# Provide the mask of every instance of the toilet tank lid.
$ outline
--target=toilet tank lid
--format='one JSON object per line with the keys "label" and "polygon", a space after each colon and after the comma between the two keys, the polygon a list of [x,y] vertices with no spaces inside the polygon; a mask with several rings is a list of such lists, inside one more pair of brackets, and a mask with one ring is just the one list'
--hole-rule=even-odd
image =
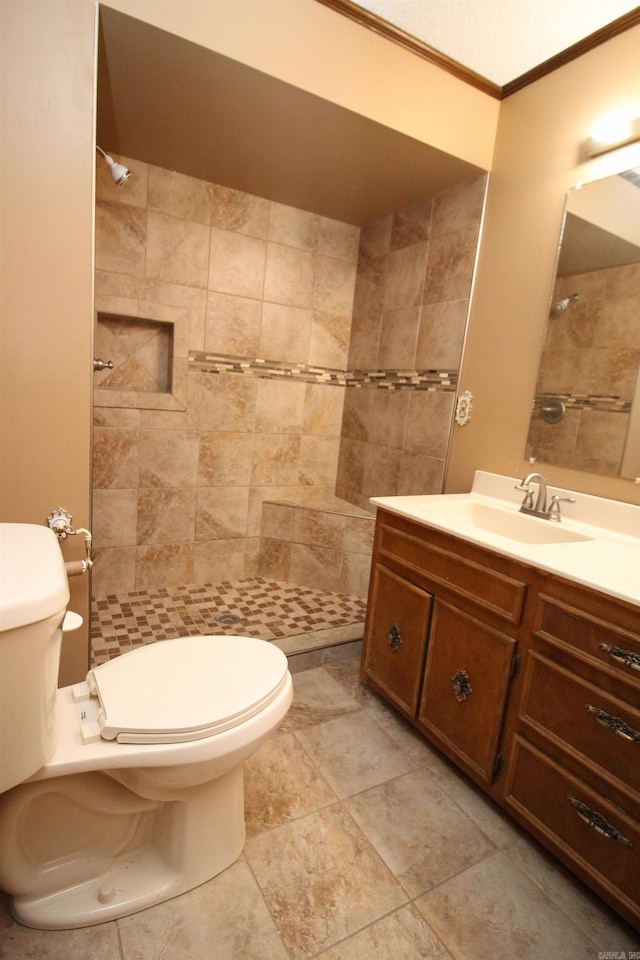
{"label": "toilet tank lid", "polygon": [[0,523],[0,632],[35,623],[59,612],[64,612],[69,602],[69,586],[61,550],[55,534],[48,527],[25,523]]}

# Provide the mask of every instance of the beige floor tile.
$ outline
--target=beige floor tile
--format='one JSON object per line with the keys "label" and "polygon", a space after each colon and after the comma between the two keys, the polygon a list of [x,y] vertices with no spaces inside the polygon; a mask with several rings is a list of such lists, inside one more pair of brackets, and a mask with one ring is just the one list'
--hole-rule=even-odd
{"label": "beige floor tile", "polygon": [[293,676],[294,692],[294,701],[280,729],[283,732],[291,732],[317,724],[339,716],[359,710],[358,703],[346,692],[344,688],[329,676],[322,667],[314,668]]}
{"label": "beige floor tile", "polygon": [[391,957],[397,960],[451,960],[449,953],[415,908],[409,905],[384,918],[322,953],[320,960],[386,960]]}
{"label": "beige floor tile", "polygon": [[517,834],[504,849],[505,854],[543,890],[564,913],[588,936],[596,943],[602,952],[640,951],[640,932],[634,931],[600,899],[571,874],[554,858],[529,837]]}
{"label": "beige floor tile", "polygon": [[420,769],[369,790],[347,801],[346,805],[365,834],[411,898],[415,897],[481,860],[493,850],[494,846],[480,830],[433,781],[425,769]]}
{"label": "beige floor tile", "polygon": [[406,901],[406,896],[343,806],[337,804],[248,840],[245,849],[245,856],[255,875],[282,936],[293,957],[299,960],[312,956],[397,908]]}
{"label": "beige floor tile", "polygon": [[[124,960],[228,960],[288,960],[287,954],[246,862],[241,859],[217,877],[184,895],[135,915],[119,921]],[[91,955],[87,951],[82,960]]]}
{"label": "beige floor tile", "polygon": [[485,957],[494,960],[541,960],[546,957],[567,960],[587,960],[596,956],[597,946],[522,872],[499,851],[418,899],[416,905],[456,960],[478,960]]}
{"label": "beige floor tile", "polygon": [[0,893],[0,957],[4,960],[86,960],[93,957],[102,960],[121,960],[116,923],[112,922],[78,930],[46,931],[35,930],[23,926],[14,921],[9,912],[8,899],[5,894]]}
{"label": "beige floor tile", "polygon": [[498,847],[503,847],[519,836],[521,832],[517,824],[460,771],[442,756],[439,762],[432,763],[429,768],[430,774],[438,784],[482,830],[493,842]]}
{"label": "beige floor tile", "polygon": [[266,742],[245,764],[245,816],[248,836],[254,835],[335,802],[336,796],[292,734],[277,737]]}
{"label": "beige floor tile", "polygon": [[415,765],[397,745],[363,710],[297,732],[296,736],[328,782],[341,798],[348,797],[414,769]]}

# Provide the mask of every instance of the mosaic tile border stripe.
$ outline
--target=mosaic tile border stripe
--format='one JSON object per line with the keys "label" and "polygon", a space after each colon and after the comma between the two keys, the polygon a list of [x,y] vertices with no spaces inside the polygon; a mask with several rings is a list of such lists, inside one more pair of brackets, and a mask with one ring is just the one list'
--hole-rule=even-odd
{"label": "mosaic tile border stripe", "polygon": [[536,394],[533,405],[533,410],[539,410],[546,400],[553,399],[562,401],[567,409],[575,410],[590,409],[613,413],[630,413],[632,404],[632,400],[624,400],[617,396],[559,393]]}
{"label": "mosaic tile border stripe", "polygon": [[220,354],[192,351],[189,356],[190,369],[216,374],[227,373],[245,376],[327,384],[345,387],[420,390],[453,392],[457,389],[458,371],[420,370],[356,370],[350,371],[305,364],[292,364],[280,361],[247,358]]}

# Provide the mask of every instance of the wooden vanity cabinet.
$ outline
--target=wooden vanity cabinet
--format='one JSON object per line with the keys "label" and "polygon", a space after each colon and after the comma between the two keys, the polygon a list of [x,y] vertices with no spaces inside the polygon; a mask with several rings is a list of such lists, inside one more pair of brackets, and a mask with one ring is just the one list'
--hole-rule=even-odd
{"label": "wooden vanity cabinet", "polygon": [[518,640],[522,631],[527,584],[519,564],[382,510],[378,512],[363,651],[362,671],[367,681],[471,776],[490,791],[502,763],[501,737],[511,686],[519,664]]}
{"label": "wooden vanity cabinet", "polygon": [[617,600],[424,525],[378,509],[362,662],[363,677],[541,842],[640,931],[640,607]]}
{"label": "wooden vanity cabinet", "polygon": [[637,927],[640,923],[640,611],[636,606],[616,601],[559,578],[547,577],[535,599],[535,617],[531,646],[523,667],[522,692],[506,774],[505,803],[523,825]]}

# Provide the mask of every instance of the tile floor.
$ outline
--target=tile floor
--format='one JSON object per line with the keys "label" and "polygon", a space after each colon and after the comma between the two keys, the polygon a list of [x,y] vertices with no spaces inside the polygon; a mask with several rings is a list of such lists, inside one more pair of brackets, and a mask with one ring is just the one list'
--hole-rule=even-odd
{"label": "tile floor", "polygon": [[593,960],[604,955],[629,958],[640,946],[640,937],[529,839],[359,680],[357,658],[294,674],[294,704],[278,732],[246,764],[247,843],[239,860],[221,875],[184,896],[119,921],[77,931],[41,932],[23,928],[11,919],[4,899],[0,899],[0,957],[4,960],[284,960],[392,960]]}
{"label": "tile floor", "polygon": [[254,577],[220,583],[177,586],[108,597],[93,601],[91,639],[92,665],[99,664],[141,645],[181,636],[204,634],[248,635],[276,643],[290,658],[292,670],[320,665],[333,655],[321,651],[362,639],[367,601],[358,597],[332,593],[282,581]]}

